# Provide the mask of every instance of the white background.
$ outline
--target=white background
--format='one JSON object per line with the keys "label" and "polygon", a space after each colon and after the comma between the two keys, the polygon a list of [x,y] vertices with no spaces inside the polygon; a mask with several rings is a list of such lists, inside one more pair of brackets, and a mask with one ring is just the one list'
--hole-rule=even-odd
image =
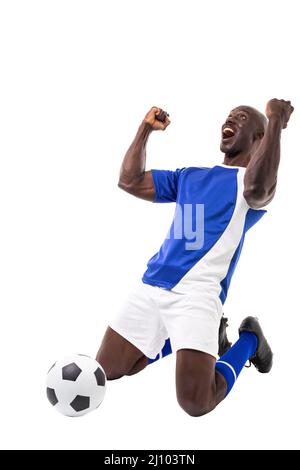
{"label": "white background", "polygon": [[[21,1],[7,0],[0,3],[0,115],[1,154],[0,179],[0,268],[1,448],[14,449],[281,449],[299,448],[299,378],[297,361],[299,338],[298,272],[299,116],[299,27],[296,1],[160,1],[63,1]],[[211,165],[223,161],[219,149],[220,127],[230,109],[236,105],[249,104],[264,111],[267,100],[274,97],[291,99],[296,109],[282,139],[282,155],[277,194],[268,214],[248,235],[224,311],[230,319],[230,336],[235,342],[240,321],[248,314],[258,315],[274,350],[274,368],[269,375],[259,374],[254,368],[244,370],[230,395],[214,412],[201,418],[191,418],[177,406],[174,383],[174,357],[168,357],[135,376],[109,383],[105,400],[97,411],[81,419],[68,419],[55,412],[45,398],[45,376],[50,364],[71,351],[95,355],[109,319],[133,282],[143,274],[148,259],[157,250],[167,231],[174,209],[173,205],[156,205],[135,199],[116,188],[121,161],[144,115],[154,105],[168,110],[172,122],[166,131],[152,134],[148,146],[148,167],[171,169],[192,165]]]}

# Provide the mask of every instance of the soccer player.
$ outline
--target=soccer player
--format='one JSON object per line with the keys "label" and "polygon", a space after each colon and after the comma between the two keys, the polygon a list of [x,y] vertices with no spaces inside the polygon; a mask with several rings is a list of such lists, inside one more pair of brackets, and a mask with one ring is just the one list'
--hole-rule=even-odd
{"label": "soccer player", "polygon": [[[267,103],[266,116],[250,106],[238,106],[231,111],[222,127],[220,150],[225,154],[223,163],[210,167],[191,167],[174,170],[145,170],[147,141],[152,131],[166,129],[170,122],[168,113],[160,108],[152,107],[143,120],[133,141],[124,158],[120,172],[119,187],[134,196],[158,203],[176,202],[174,219],[168,235],[158,252],[150,259],[142,279],[131,292],[121,310],[110,323],[96,357],[110,380],[137,373],[159,357],[168,354],[171,350],[176,353],[176,388],[179,405],[191,416],[200,416],[213,410],[229,393],[237,377],[248,360],[262,373],[269,372],[272,366],[272,352],[256,317],[246,317],[239,327],[239,339],[229,350],[226,335],[226,321],[220,324],[224,304],[231,279],[243,246],[245,234],[267,212],[263,209],[273,199],[277,182],[277,175],[280,159],[280,141],[282,129],[286,128],[293,109],[289,101],[273,99]],[[221,348],[221,356],[218,360],[218,331]]]}

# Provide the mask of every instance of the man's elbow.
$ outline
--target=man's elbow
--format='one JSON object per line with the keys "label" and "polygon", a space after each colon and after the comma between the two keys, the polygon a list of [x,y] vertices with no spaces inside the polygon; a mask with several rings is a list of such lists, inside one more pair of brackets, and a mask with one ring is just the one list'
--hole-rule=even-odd
{"label": "man's elbow", "polygon": [[135,187],[134,183],[127,183],[120,180],[118,182],[118,187],[124,191],[129,193],[132,194],[134,193],[135,189]]}
{"label": "man's elbow", "polygon": [[123,189],[124,189],[124,185],[125,186],[123,182],[119,180],[118,183],[118,188]]}

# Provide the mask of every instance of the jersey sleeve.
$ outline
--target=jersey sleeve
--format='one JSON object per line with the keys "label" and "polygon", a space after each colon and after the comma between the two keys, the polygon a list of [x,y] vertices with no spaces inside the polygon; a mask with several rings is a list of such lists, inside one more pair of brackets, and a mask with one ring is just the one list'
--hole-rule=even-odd
{"label": "jersey sleeve", "polygon": [[160,203],[175,202],[177,198],[178,186],[181,170],[182,169],[178,169],[174,171],[167,170],[163,170],[151,169],[154,186],[155,192],[155,197],[154,202]]}

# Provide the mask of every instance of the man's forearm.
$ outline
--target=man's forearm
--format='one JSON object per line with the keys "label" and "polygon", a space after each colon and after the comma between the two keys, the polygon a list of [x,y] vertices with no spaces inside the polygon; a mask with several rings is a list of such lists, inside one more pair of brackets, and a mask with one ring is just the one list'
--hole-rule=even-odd
{"label": "man's forearm", "polygon": [[253,200],[259,203],[268,203],[272,198],[275,191],[277,180],[277,175],[280,159],[280,140],[282,128],[282,123],[280,117],[274,115],[270,119],[264,136],[260,146],[252,157],[247,167],[244,180],[245,189],[244,193],[246,200]]}
{"label": "man's forearm", "polygon": [[144,121],[141,124],[133,141],[126,153],[121,166],[119,181],[120,186],[124,185],[127,186],[132,184],[133,182],[141,177],[145,171],[146,159],[146,147],[147,141],[149,136],[152,131],[151,125]]}

